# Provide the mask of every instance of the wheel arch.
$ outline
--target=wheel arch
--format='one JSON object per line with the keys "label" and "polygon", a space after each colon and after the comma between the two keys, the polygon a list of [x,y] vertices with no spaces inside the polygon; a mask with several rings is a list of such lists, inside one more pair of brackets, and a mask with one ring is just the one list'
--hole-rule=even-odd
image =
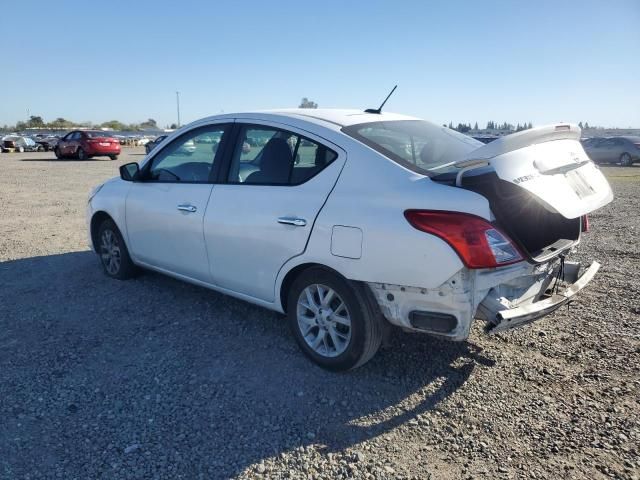
{"label": "wheel arch", "polygon": [[94,249],[97,251],[97,246],[99,242],[98,233],[100,226],[105,220],[109,220],[113,221],[116,225],[122,231],[113,217],[103,210],[100,210],[95,212],[91,218],[90,226],[90,230],[91,238]]}
{"label": "wheel arch", "polygon": [[279,289],[279,299],[282,310],[286,315],[287,311],[287,295],[291,286],[297,277],[303,272],[311,268],[320,268],[332,273],[348,281],[346,277],[339,272],[332,268],[322,264],[313,262],[309,262],[305,263],[299,264],[290,269],[284,276]]}

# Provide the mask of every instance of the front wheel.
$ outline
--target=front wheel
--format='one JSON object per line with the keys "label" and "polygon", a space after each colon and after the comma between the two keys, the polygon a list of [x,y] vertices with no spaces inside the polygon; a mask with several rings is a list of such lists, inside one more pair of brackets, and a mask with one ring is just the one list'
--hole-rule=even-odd
{"label": "front wheel", "polygon": [[59,148],[55,146],[54,153],[57,159],[62,159],[63,157]]}
{"label": "front wheel", "polygon": [[100,257],[101,263],[106,274],[110,277],[121,280],[125,280],[134,277],[137,270],[130,257],[124,240],[119,230],[115,224],[111,219],[107,219],[100,225],[98,233],[98,245],[96,245],[96,249]]}
{"label": "front wheel", "polygon": [[623,166],[631,166],[633,162],[632,163],[632,159],[629,153],[623,153],[620,157],[620,165]]}
{"label": "front wheel", "polygon": [[322,368],[335,371],[343,371],[361,366],[373,357],[379,348],[382,340],[384,319],[374,298],[365,285],[351,282],[332,272],[322,268],[312,268],[303,272],[293,283],[288,294],[287,313],[289,323],[298,344],[305,354]]}

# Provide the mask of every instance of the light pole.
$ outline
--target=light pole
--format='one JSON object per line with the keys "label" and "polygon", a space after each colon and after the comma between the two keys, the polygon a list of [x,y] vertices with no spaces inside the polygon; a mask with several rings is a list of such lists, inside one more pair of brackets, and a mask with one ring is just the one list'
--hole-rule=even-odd
{"label": "light pole", "polygon": [[176,91],[176,95],[177,111],[177,125],[179,129],[180,127],[180,106],[179,91]]}

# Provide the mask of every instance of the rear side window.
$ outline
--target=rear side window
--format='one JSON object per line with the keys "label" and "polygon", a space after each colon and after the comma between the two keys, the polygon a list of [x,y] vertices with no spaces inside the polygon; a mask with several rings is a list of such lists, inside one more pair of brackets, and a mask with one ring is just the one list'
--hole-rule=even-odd
{"label": "rear side window", "polygon": [[345,127],[341,130],[346,134],[365,144],[394,161],[411,170],[424,175],[431,175],[443,173],[449,170],[453,171],[452,164],[463,159],[470,152],[482,146],[483,143],[445,127],[439,126],[423,120],[402,120],[398,121],[385,121],[360,124]]}
{"label": "rear side window", "polygon": [[323,145],[294,133],[276,128],[264,126],[247,125],[242,127],[233,155],[228,178],[229,183],[238,183],[260,185],[297,185],[305,182],[317,174],[337,158],[337,153]]}

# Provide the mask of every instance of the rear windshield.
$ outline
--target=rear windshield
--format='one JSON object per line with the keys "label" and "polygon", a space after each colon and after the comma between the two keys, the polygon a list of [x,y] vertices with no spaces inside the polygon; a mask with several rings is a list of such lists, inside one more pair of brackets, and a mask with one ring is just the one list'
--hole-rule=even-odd
{"label": "rear windshield", "polygon": [[344,133],[356,139],[403,166],[418,173],[431,176],[456,169],[451,165],[463,159],[466,154],[482,146],[481,142],[446,127],[441,126],[422,120],[400,120],[365,123],[349,126],[342,129]]}
{"label": "rear windshield", "polygon": [[112,138],[112,135],[106,132],[96,131],[88,131],[84,133],[89,137],[94,138]]}

